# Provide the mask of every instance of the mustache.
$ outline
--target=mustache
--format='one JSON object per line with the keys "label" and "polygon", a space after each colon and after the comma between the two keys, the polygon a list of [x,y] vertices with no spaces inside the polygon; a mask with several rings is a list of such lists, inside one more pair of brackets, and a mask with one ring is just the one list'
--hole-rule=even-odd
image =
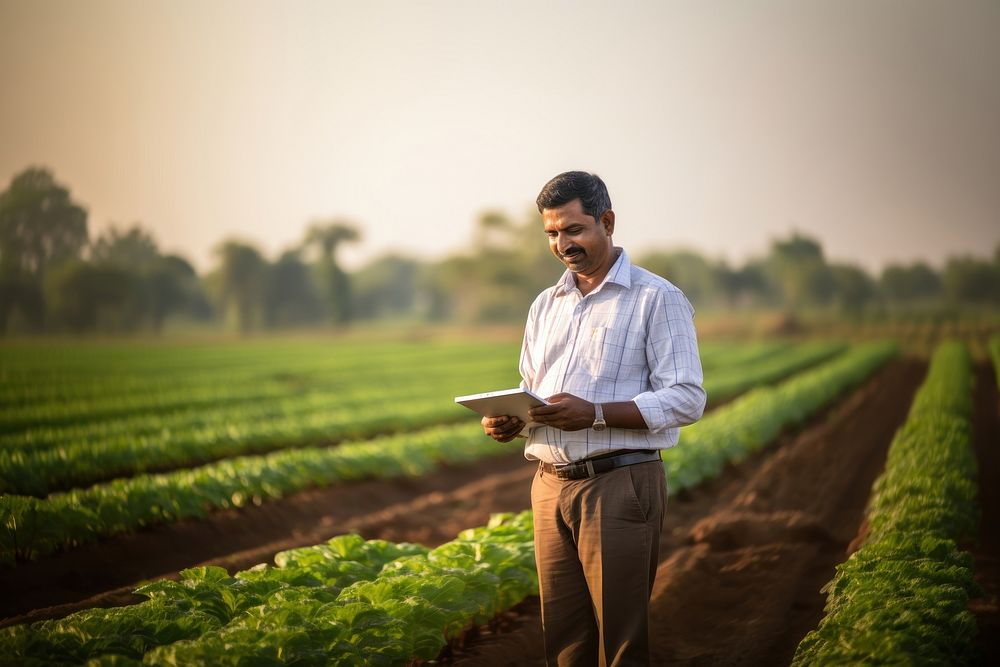
{"label": "mustache", "polygon": [[576,246],[572,246],[567,248],[565,252],[560,253],[560,257],[567,257],[571,255],[579,253],[584,255],[584,250],[580,247]]}

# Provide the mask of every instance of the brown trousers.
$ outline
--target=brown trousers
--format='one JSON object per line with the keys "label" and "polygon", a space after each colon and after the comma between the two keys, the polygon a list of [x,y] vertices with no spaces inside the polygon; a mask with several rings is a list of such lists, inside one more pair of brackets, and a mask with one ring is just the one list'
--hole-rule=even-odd
{"label": "brown trousers", "polygon": [[535,475],[531,489],[537,569],[539,576],[543,632],[547,665],[570,666],[649,665],[648,606],[658,562],[659,535],[668,497],[663,464],[655,461],[615,469],[589,479],[562,481],[540,469]]}

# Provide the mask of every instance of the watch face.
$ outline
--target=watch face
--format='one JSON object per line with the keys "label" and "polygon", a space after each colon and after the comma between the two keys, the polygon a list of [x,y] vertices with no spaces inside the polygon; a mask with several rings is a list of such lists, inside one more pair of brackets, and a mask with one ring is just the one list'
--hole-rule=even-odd
{"label": "watch face", "polygon": [[605,429],[606,428],[606,424],[603,420],[599,422],[595,422],[593,425],[593,430],[597,431],[601,431]]}

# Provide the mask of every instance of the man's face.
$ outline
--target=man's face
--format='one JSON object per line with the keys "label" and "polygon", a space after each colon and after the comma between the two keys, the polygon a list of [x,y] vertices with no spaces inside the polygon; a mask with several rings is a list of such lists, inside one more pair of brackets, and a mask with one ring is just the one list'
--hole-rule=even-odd
{"label": "man's face", "polygon": [[612,234],[614,227],[614,214],[610,211],[606,211],[599,222],[585,213],[580,200],[576,199],[559,207],[542,209],[542,219],[545,232],[548,238],[550,250],[571,272],[585,276],[597,275],[611,267],[613,252]]}

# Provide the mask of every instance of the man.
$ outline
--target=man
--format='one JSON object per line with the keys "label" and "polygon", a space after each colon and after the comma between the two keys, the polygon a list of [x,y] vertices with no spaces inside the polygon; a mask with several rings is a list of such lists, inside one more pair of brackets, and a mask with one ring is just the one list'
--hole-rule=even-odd
{"label": "man", "polygon": [[[546,183],[536,201],[552,253],[568,268],[558,283],[539,294],[529,310],[520,360],[521,385],[547,398],[549,404],[530,411],[531,420],[539,424],[526,435],[525,458],[540,461],[531,489],[546,658],[549,665],[607,665],[648,664],[648,603],[658,562],[658,544],[667,491],[660,451],[677,444],[679,427],[700,419],[706,400],[691,306],[679,289],[662,278],[631,264],[625,251],[612,245],[615,217],[604,182],[594,174],[567,171]],[[518,417],[495,417],[483,419],[484,432],[499,442],[509,442],[526,426]]]}

